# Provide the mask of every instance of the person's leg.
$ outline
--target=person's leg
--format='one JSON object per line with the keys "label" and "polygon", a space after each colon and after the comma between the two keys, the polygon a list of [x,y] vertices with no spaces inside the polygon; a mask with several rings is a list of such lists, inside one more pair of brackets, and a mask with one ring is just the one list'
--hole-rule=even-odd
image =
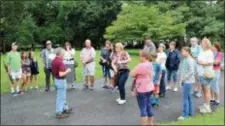
{"label": "person's leg", "polygon": [[95,77],[95,65],[93,64],[89,64],[88,67],[88,69],[90,77],[90,83],[91,89],[93,89],[95,80],[94,75]]}
{"label": "person's leg", "polygon": [[55,81],[55,85],[57,90],[56,93],[57,91],[56,96],[56,114],[62,114],[64,105],[64,88],[62,87],[64,87],[61,81],[62,80],[57,79],[53,80]]}
{"label": "person's leg", "polygon": [[35,88],[38,89],[38,81],[37,76],[39,75],[34,75],[34,81],[35,79],[34,84],[35,82]]}
{"label": "person's leg", "polygon": [[188,100],[189,94],[189,84],[187,83],[183,83],[183,112],[182,116],[185,118],[187,118],[189,114],[189,104]]}
{"label": "person's leg", "polygon": [[194,106],[191,94],[191,92],[193,89],[193,87],[194,83],[190,83],[189,86],[188,96],[189,110],[189,116],[194,116]]}
{"label": "person's leg", "polygon": [[148,118],[147,103],[147,98],[144,93],[139,93],[137,96],[137,100],[140,111],[141,121],[141,125],[145,125],[146,126],[148,122]]}
{"label": "person's leg", "polygon": [[32,89],[35,84],[34,76],[35,75],[31,74],[30,79],[30,89]]}
{"label": "person's leg", "polygon": [[63,88],[62,98],[63,96],[63,101],[64,105],[63,103],[64,107],[63,105],[63,110],[68,110],[69,109],[67,101],[67,97],[66,93],[67,89],[66,91],[67,87],[67,83],[66,80],[62,80],[63,86],[62,90]]}
{"label": "person's leg", "polygon": [[169,89],[170,91],[171,87],[171,79],[172,81],[171,71],[169,69],[167,72],[167,84],[166,89],[168,90]]}
{"label": "person's leg", "polygon": [[177,70],[173,70],[175,71],[172,71],[172,74],[173,86],[174,91],[178,91],[178,87],[177,82],[178,78],[178,74]]}
{"label": "person's leg", "polygon": [[147,107],[148,119],[149,125],[153,126],[153,113],[151,104],[151,100],[150,102],[151,98],[152,92],[150,92],[146,94],[147,98],[146,96],[147,100]]}
{"label": "person's leg", "polygon": [[166,78],[166,70],[162,70],[162,75],[160,83],[160,93],[159,93],[161,97],[165,97],[166,87],[166,83],[165,85],[166,81],[165,83],[166,79],[165,76]]}
{"label": "person's leg", "polygon": [[210,85],[208,84],[203,84],[202,89],[203,87],[203,93],[204,91],[203,95],[204,93],[204,102],[205,102],[203,106],[201,107],[200,108],[200,112],[203,113],[210,113],[211,112],[210,103],[211,94],[210,93]]}
{"label": "person's leg", "polygon": [[219,91],[219,87],[220,75],[220,71],[216,71],[215,73],[216,73],[215,85],[214,94],[214,98],[216,103],[214,104],[217,105],[221,102],[220,101],[219,99],[220,99]]}
{"label": "person's leg", "polygon": [[49,91],[50,85],[50,73],[49,69],[45,68],[44,67],[45,77],[46,87],[46,91]]}
{"label": "person's leg", "polygon": [[119,85],[118,83],[120,94],[120,96],[121,100],[125,100],[125,85],[129,75],[129,72],[122,72],[119,79]]}
{"label": "person's leg", "polygon": [[93,89],[95,80],[94,76],[90,76],[90,79],[91,85],[90,85]]}

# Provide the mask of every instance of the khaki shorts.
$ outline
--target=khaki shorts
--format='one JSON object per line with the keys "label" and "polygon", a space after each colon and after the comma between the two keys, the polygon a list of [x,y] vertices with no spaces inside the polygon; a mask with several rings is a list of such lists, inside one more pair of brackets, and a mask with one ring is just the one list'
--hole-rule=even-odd
{"label": "khaki shorts", "polygon": [[95,63],[90,63],[88,64],[84,67],[83,72],[84,76],[94,76],[95,74]]}

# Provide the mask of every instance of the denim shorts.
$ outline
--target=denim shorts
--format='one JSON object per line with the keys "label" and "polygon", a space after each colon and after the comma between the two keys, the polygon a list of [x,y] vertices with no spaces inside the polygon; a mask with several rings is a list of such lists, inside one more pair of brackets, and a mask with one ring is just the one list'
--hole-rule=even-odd
{"label": "denim shorts", "polygon": [[168,81],[172,81],[176,82],[178,77],[178,73],[177,70],[171,70],[173,71],[169,70],[167,72],[167,79]]}
{"label": "denim shorts", "polygon": [[205,77],[203,76],[199,76],[199,81],[201,85],[212,85],[214,80],[215,79],[211,80],[205,79]]}
{"label": "denim shorts", "polygon": [[213,81],[212,82],[211,88],[214,93],[220,92],[219,91],[219,87],[220,75],[220,71],[215,71],[215,77]]}
{"label": "denim shorts", "polygon": [[151,98],[152,92],[148,92],[144,93],[138,93],[137,98],[138,105],[140,109],[140,116],[143,117],[152,117],[153,115],[151,103]]}

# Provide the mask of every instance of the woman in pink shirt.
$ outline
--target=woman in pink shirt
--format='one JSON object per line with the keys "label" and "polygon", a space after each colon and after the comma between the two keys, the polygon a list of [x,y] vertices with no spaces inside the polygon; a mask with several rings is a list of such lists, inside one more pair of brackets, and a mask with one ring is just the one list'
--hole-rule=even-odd
{"label": "woman in pink shirt", "polygon": [[211,97],[212,97],[210,102],[211,102],[212,105],[217,107],[218,106],[220,101],[219,100],[220,96],[219,98],[219,86],[220,76],[221,66],[220,64],[223,58],[222,52],[220,52],[221,48],[220,44],[216,42],[216,43],[213,44],[212,50],[214,53],[214,59],[213,68],[215,72],[215,76],[216,75],[211,86],[211,93],[212,91],[211,95],[212,93]]}
{"label": "woman in pink shirt", "polygon": [[153,125],[153,115],[152,108],[150,100],[152,93],[153,89],[154,91],[153,78],[153,67],[151,63],[149,61],[150,56],[148,52],[146,51],[141,51],[140,56],[140,61],[141,63],[136,66],[131,72],[131,76],[135,78],[134,84],[132,90],[132,94],[137,97],[137,101],[140,109],[141,123],[141,125]]}

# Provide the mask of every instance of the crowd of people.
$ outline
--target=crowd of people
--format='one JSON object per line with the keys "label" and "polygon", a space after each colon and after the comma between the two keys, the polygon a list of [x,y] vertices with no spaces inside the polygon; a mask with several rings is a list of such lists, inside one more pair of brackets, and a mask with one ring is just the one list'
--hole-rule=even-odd
{"label": "crowd of people", "polygon": [[[140,52],[140,63],[133,69],[129,69],[129,64],[132,60],[129,54],[125,49],[122,43],[112,44],[108,39],[105,43],[105,47],[101,50],[101,54],[99,63],[102,67],[104,78],[104,83],[103,88],[108,89],[113,92],[118,91],[119,93],[119,98],[115,101],[120,105],[126,104],[126,92],[125,85],[129,75],[133,78],[132,89],[131,87],[132,95],[136,97],[140,109],[141,123],[143,125],[153,125],[153,112],[152,107],[158,107],[160,103],[160,98],[165,98],[167,89],[176,92],[182,87],[183,99],[183,108],[181,115],[178,119],[184,119],[194,115],[194,106],[192,98],[192,95],[198,98],[203,94],[204,103],[199,107],[200,113],[208,113],[212,112],[210,105],[217,106],[219,105],[219,90],[220,72],[221,68],[220,64],[223,57],[221,50],[220,44],[216,42],[212,45],[209,39],[205,38],[202,39],[199,46],[198,38],[194,37],[190,39],[191,47],[185,46],[179,52],[176,48],[176,42],[172,41],[169,44],[169,49],[162,43],[159,44],[157,49],[151,39],[146,39],[144,48]],[[52,43],[49,39],[46,43],[46,48],[42,50],[41,55],[44,64],[45,80],[46,84],[45,91],[50,91],[50,80],[52,75],[57,94],[56,97],[56,118],[67,118],[73,109],[68,106],[66,99],[66,95],[67,83],[70,83],[74,88],[75,74],[75,69],[78,65],[77,59],[73,59],[76,53],[69,42],[66,42],[64,48],[52,49]],[[12,49],[7,55],[7,69],[11,82],[11,92],[13,96],[22,95],[27,90],[28,86],[38,89],[38,77],[39,71],[37,59],[34,54],[34,51],[26,52],[24,51],[20,54],[17,50],[17,44],[15,41],[12,45]],[[95,78],[95,64],[96,53],[94,48],[92,47],[91,40],[87,39],[85,42],[85,47],[81,50],[80,58],[83,68],[83,90],[94,90]],[[21,77],[23,81],[20,88],[20,81]]]}

